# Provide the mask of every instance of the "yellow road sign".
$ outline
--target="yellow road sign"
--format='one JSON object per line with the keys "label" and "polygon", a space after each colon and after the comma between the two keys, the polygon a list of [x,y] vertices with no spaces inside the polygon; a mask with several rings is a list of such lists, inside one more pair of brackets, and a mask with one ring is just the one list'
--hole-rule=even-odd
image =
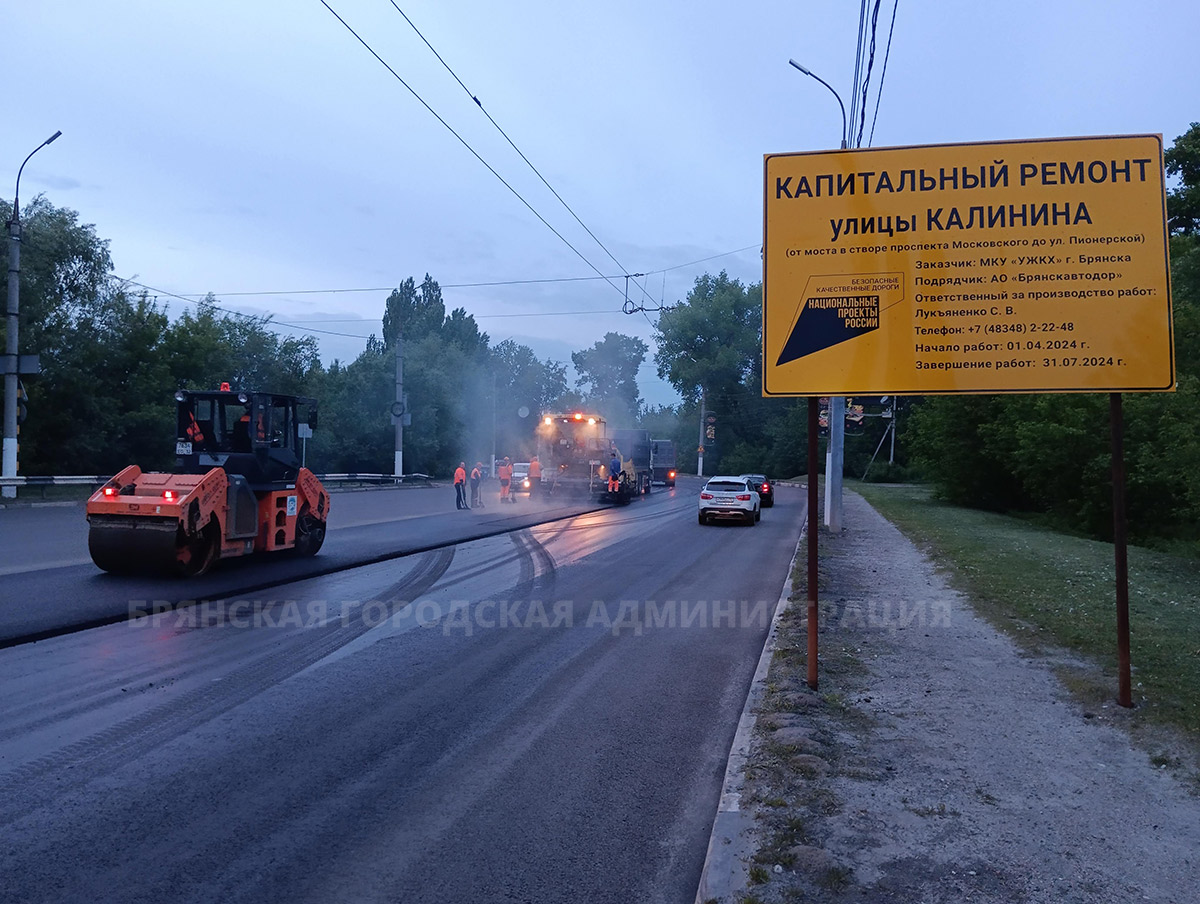
{"label": "yellow road sign", "polygon": [[1142,135],[767,155],[764,162],[764,289],[763,293],[764,395],[820,395],[1173,390],[1175,382],[1161,135]]}

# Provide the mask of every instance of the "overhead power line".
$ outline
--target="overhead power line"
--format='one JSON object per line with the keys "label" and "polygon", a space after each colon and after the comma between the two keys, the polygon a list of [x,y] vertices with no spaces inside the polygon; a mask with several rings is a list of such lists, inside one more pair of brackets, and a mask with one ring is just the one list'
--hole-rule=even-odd
{"label": "overhead power line", "polygon": [[[411,19],[394,0],[390,0],[391,4],[424,43],[510,146],[583,229],[622,271],[622,275],[627,275],[629,271],[583,221],[504,130],[483,105],[478,96],[469,89],[454,70],[433,46]],[[643,289],[646,299],[650,297]]]}
{"label": "overhead power line", "polygon": [[[221,298],[364,293],[393,291],[397,286],[379,286],[375,287],[346,287],[323,289],[306,289],[188,293],[164,293],[183,300],[203,299],[209,295]],[[619,279],[624,278],[623,274],[612,275],[545,278],[515,279],[457,283],[438,283],[441,289],[478,288],[561,283]],[[662,274],[728,256],[741,253],[760,246],[759,242],[741,248],[685,263],[648,271],[640,276]],[[130,284],[141,286],[141,284],[127,279]]]}
{"label": "overhead power line", "polygon": [[877,23],[881,0],[875,0],[871,16],[869,54],[862,83],[862,96],[859,108],[860,122],[855,146],[861,147],[862,135],[865,128],[865,121],[867,101],[871,73],[874,61],[876,44]]}
{"label": "overhead power line", "polygon": [[272,320],[265,316],[248,314],[226,308],[212,302],[203,301],[208,295],[197,298],[184,296],[161,289],[130,279],[121,279],[123,283],[141,288],[158,296],[163,296],[176,299],[191,304],[199,305],[203,304],[213,309],[232,316],[259,321],[265,327],[270,328],[270,324],[293,327],[303,332],[316,333],[347,338],[366,339],[370,337],[357,334],[353,334],[307,327],[300,327],[290,323]]}
{"label": "overhead power line", "polygon": [[893,11],[880,79],[879,87],[877,91],[875,111],[873,116],[872,127],[869,137],[868,144],[869,148],[873,143],[873,137],[881,99],[883,86],[887,70],[887,65],[890,54],[890,50],[899,0],[895,0],[893,7]]}
{"label": "overhead power line", "polygon": [[483,165],[540,221],[584,262],[618,292],[622,292],[622,288],[606,276],[581,252],[564,236],[556,229],[507,181],[441,116],[383,59],[363,37],[324,0],[319,1],[397,81],[432,115]]}

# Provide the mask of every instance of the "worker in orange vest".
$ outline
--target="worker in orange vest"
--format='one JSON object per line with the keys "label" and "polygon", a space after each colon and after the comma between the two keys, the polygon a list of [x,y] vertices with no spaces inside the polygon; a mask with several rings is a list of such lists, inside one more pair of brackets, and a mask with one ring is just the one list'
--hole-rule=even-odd
{"label": "worker in orange vest", "polygon": [[541,475],[541,465],[536,455],[534,455],[529,463],[528,476],[530,483],[530,497],[536,496],[540,493]]}
{"label": "worker in orange vest", "polygon": [[466,481],[467,477],[465,467],[465,462],[460,462],[454,473],[454,483],[456,494],[456,509],[461,510],[470,508],[466,500]]}
{"label": "worker in orange vest", "polygon": [[513,468],[509,458],[505,457],[502,462],[497,468],[497,474],[500,484],[500,499],[501,503],[513,501],[510,491],[510,486],[513,472]]}
{"label": "worker in orange vest", "polygon": [[470,474],[471,494],[471,507],[484,507],[481,498],[480,487],[483,474],[483,467],[482,462],[477,462]]}

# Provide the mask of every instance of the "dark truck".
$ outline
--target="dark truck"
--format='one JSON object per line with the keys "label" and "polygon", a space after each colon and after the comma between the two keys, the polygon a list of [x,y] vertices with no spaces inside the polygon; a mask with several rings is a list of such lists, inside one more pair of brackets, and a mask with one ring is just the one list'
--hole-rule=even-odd
{"label": "dark truck", "polygon": [[676,452],[674,442],[670,440],[650,440],[651,464],[651,482],[673,487],[676,483]]}
{"label": "dark truck", "polygon": [[649,431],[640,429],[616,429],[610,432],[609,440],[619,455],[622,464],[619,489],[615,492],[606,490],[601,494],[600,501],[614,502],[626,505],[633,497],[649,493],[651,485],[651,443]]}

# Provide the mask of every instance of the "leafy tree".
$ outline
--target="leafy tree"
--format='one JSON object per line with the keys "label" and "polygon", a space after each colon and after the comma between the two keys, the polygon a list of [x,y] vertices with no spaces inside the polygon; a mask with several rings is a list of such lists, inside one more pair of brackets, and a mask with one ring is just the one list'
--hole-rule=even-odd
{"label": "leafy tree", "polygon": [[[107,241],[97,238],[94,225],[80,223],[77,212],[64,208],[57,208],[39,194],[23,210],[21,220],[22,237],[20,263],[20,347],[25,354],[37,353],[53,344],[58,333],[69,325],[74,318],[108,292],[112,264]],[[0,265],[7,274],[9,241],[0,242]],[[0,218],[8,223],[12,212],[12,205],[0,200]],[[7,323],[0,325],[0,337],[7,328]]]}
{"label": "leafy tree", "polygon": [[1193,122],[1185,134],[1177,138],[1174,145],[1164,152],[1164,162],[1168,174],[1180,178],[1182,185],[1168,193],[1168,225],[1172,234],[1193,236],[1200,233],[1200,123]]}
{"label": "leafy tree", "polygon": [[697,279],[686,300],[663,312],[656,325],[656,363],[659,376],[669,382],[687,402],[694,402],[704,390],[718,397],[743,397],[745,393],[744,381],[752,373],[760,353],[761,339],[761,285],[748,288],[722,271],[716,278],[707,274]]}
{"label": "leafy tree", "polygon": [[31,414],[21,433],[22,471],[28,474],[107,474],[136,462],[145,467],[167,467],[173,460],[174,410],[168,368],[157,353],[167,328],[167,315],[144,296],[133,298],[114,285],[82,305],[58,332],[52,345],[42,353],[42,374],[28,384]]}
{"label": "leafy tree", "polygon": [[[560,406],[566,393],[566,364],[550,360],[539,361],[529,347],[509,339],[500,343],[491,350],[490,374],[494,375],[494,384],[488,387],[487,397],[494,399],[494,409],[485,416],[495,416],[495,446],[499,456],[507,455],[519,460],[528,458],[536,450],[535,431],[538,418],[543,412],[554,410]],[[490,440],[484,447],[490,453]]]}
{"label": "leafy tree", "polygon": [[450,343],[462,350],[469,358],[481,362],[485,360],[490,340],[488,334],[480,332],[473,316],[460,307],[455,309],[445,318],[441,331],[442,336]]}
{"label": "leafy tree", "polygon": [[592,347],[572,354],[572,361],[578,374],[576,385],[583,390],[587,403],[593,405],[608,419],[618,425],[633,425],[642,404],[637,383],[637,373],[648,351],[648,346],[640,339],[609,331],[601,341],[596,342]]}
{"label": "leafy tree", "polygon": [[[330,472],[391,473],[393,465],[394,430],[390,420],[390,406],[394,398],[394,357],[377,337],[371,336],[363,352],[345,368],[335,361],[314,393],[320,404],[320,426],[315,432],[311,450],[314,462],[320,461],[322,470]],[[405,457],[406,471],[416,471]],[[406,432],[406,452],[409,438]]]}
{"label": "leafy tree", "polygon": [[421,285],[417,287],[412,277],[403,281],[388,297],[383,316],[383,343],[386,348],[394,347],[396,337],[402,333],[406,340],[413,340],[441,331],[445,318],[445,308],[440,287],[427,273]]}
{"label": "leafy tree", "polygon": [[164,337],[163,351],[177,388],[213,389],[225,382],[238,389],[265,390],[302,395],[308,383],[321,369],[317,340],[313,337],[282,337],[270,328],[270,318],[232,314],[221,310],[211,293],[197,305],[196,311],[183,311]]}

